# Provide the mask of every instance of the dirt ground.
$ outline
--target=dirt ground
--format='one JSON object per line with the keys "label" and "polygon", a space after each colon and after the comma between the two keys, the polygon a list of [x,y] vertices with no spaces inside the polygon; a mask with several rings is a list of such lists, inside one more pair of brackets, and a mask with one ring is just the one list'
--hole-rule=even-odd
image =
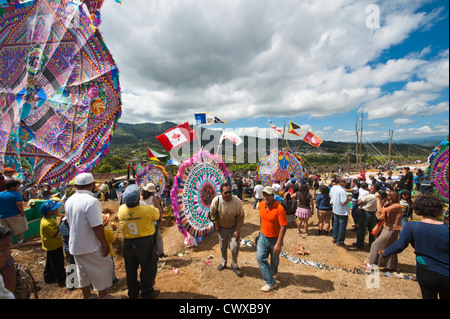
{"label": "dirt ground", "polygon": [[[421,299],[421,294],[417,282],[409,279],[381,276],[377,277],[379,284],[374,286],[373,275],[353,273],[351,270],[366,262],[369,254],[367,237],[364,251],[348,248],[339,247],[332,243],[331,236],[316,236],[318,226],[316,214],[310,219],[308,236],[298,233],[296,228],[288,229],[285,237],[283,250],[292,256],[333,266],[331,270],[318,269],[309,265],[294,263],[281,256],[278,278],[278,288],[270,293],[264,293],[260,289],[264,284],[256,259],[256,249],[241,245],[238,261],[245,275],[241,278],[237,277],[229,267],[220,273],[216,268],[220,262],[220,254],[217,232],[210,234],[197,247],[187,248],[184,244],[184,237],[178,230],[174,220],[164,220],[161,227],[166,257],[160,260],[158,273],[156,279],[155,288],[161,291],[157,299],[257,299],[261,300],[286,299]],[[56,284],[47,285],[43,281],[43,274],[45,263],[45,252],[39,244],[34,245],[30,244],[21,248],[13,247],[12,253],[16,261],[28,266],[41,289],[39,293],[39,299],[82,299],[81,291],[77,289],[71,291]],[[123,238],[119,230],[117,241],[113,245],[114,250],[115,271],[119,281],[110,293],[115,296],[127,298],[123,252]],[[245,224],[241,233],[241,239],[253,239],[259,230],[259,212],[252,208],[253,201],[249,198],[244,198],[244,207],[246,215]],[[410,245],[399,257],[399,272],[411,276],[415,274],[415,256]],[[108,208],[115,212],[110,219],[119,224],[117,218],[118,202],[110,201],[102,203],[104,209]],[[356,241],[356,232],[351,230],[353,222],[350,217],[345,244],[349,246]],[[300,240],[304,248],[310,251],[310,255],[304,256],[293,255]]]}

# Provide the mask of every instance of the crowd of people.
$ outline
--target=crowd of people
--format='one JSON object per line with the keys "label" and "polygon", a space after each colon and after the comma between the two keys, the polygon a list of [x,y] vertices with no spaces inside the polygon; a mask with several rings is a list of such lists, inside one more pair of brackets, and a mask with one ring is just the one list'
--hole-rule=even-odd
{"label": "crowd of people", "polygon": [[[238,264],[241,228],[245,225],[244,196],[253,200],[253,209],[259,211],[260,230],[256,240],[256,258],[265,285],[260,289],[266,293],[276,288],[280,254],[287,227],[295,227],[301,236],[311,235],[309,219],[316,213],[319,221],[316,236],[331,236],[331,242],[338,246],[364,249],[367,234],[370,252],[368,262],[358,266],[370,270],[379,267],[394,271],[398,270],[398,255],[411,243],[417,256],[417,279],[424,298],[448,298],[449,250],[448,213],[441,222],[443,207],[441,201],[429,191],[429,177],[419,169],[414,177],[409,167],[404,167],[405,174],[393,181],[391,170],[386,178],[382,173],[366,177],[364,171],[357,177],[342,172],[326,174],[324,178],[317,174],[297,180],[294,176],[282,182],[276,180],[271,186],[263,186],[261,182],[251,177],[239,178],[221,185],[220,192],[211,202],[210,217],[217,231],[222,259],[216,270],[221,271],[227,267],[227,250],[231,249],[231,268],[239,278],[246,274]],[[107,292],[117,282],[112,244],[116,239],[117,225],[108,221],[111,212],[103,210],[100,200],[117,199],[120,205],[117,215],[122,232],[128,298],[155,298],[160,292],[154,288],[158,259],[166,257],[160,228],[164,205],[171,205],[165,189],[162,198],[158,197],[155,185],[150,183],[140,188],[129,181],[104,181],[99,186],[89,172],[77,176],[73,184],[50,189],[50,193],[59,195],[62,199],[38,197],[49,200],[40,206],[42,217],[40,228],[42,247],[47,253],[43,279],[47,284],[56,283],[71,289],[80,288],[85,299],[115,297]],[[0,195],[0,298],[20,298],[17,289],[15,263],[10,250],[13,234],[17,237],[19,245],[23,243],[23,235],[27,228],[27,221],[24,212],[24,201],[32,199],[26,189],[21,192],[22,183],[10,176],[9,170],[5,170]],[[346,237],[350,216],[354,223],[353,231],[357,232],[356,241],[349,246]],[[63,203],[65,215],[57,222],[56,218]],[[413,222],[413,211],[423,219]]]}

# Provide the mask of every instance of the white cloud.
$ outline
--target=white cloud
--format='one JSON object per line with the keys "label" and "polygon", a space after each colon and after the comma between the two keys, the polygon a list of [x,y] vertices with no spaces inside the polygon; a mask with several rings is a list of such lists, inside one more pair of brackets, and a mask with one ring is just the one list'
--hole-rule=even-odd
{"label": "white cloud", "polygon": [[[304,0],[245,0],[212,1],[202,0],[128,0],[119,5],[111,1],[105,2],[102,12],[102,33],[119,67],[121,85],[124,89],[122,122],[160,122],[168,120],[176,122],[191,121],[195,112],[210,112],[230,121],[245,118],[310,116],[319,118],[363,109],[369,115],[369,119],[400,118],[445,112],[448,104],[434,102],[448,86],[448,49],[433,60],[426,60],[432,53],[430,46],[421,47],[403,57],[373,64],[383,53],[408,38],[414,31],[427,28],[440,19],[443,14],[438,10],[426,13],[419,10],[427,0],[393,1],[377,1],[381,11],[381,29],[366,28],[366,7],[372,0]],[[391,93],[384,91],[384,86],[397,82],[405,82],[404,88]]]}
{"label": "white cloud", "polygon": [[399,118],[394,120],[394,123],[396,127],[404,126],[416,123],[416,121],[408,118]]}

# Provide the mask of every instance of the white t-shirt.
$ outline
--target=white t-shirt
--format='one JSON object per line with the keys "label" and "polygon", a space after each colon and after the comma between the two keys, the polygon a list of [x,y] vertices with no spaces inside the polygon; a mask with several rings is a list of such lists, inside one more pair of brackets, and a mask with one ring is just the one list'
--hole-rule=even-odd
{"label": "white t-shirt", "polygon": [[272,189],[273,187],[276,192],[277,192],[281,190],[281,186],[279,184],[275,183],[272,185]]}
{"label": "white t-shirt", "polygon": [[362,188],[359,189],[359,193],[358,200],[364,199],[363,198],[370,194],[370,191],[366,190]]}
{"label": "white t-shirt", "polygon": [[341,204],[347,201],[347,194],[344,188],[343,189],[340,185],[336,185],[331,188],[330,193],[330,197],[333,204],[333,213],[337,215],[345,216],[350,214],[349,210],[348,205],[343,205]]}
{"label": "white t-shirt", "polygon": [[65,213],[70,227],[69,238],[69,250],[72,255],[81,255],[96,252],[101,248],[101,245],[94,233],[92,228],[103,224],[102,213],[102,205],[93,195],[90,191],[84,190],[78,190],[65,202]]}
{"label": "white t-shirt", "polygon": [[3,279],[1,275],[0,276],[0,299],[15,299],[14,295],[8,290],[5,287]]}
{"label": "white t-shirt", "polygon": [[256,200],[257,199],[263,199],[263,195],[262,194],[264,188],[265,187],[260,184],[256,186],[255,185],[254,191]]}

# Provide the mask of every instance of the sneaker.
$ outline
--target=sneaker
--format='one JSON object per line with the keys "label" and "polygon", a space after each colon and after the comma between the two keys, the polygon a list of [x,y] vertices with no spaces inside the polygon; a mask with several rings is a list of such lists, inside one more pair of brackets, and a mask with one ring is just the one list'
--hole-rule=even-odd
{"label": "sneaker", "polygon": [[217,268],[217,270],[221,271],[225,269],[226,267],[226,265],[224,265],[220,264]]}
{"label": "sneaker", "polygon": [[271,286],[266,284],[266,285],[261,288],[261,291],[265,292],[269,292],[276,288],[277,284],[275,282],[275,284]]}
{"label": "sneaker", "polygon": [[120,295],[113,295],[108,293],[103,299],[124,299],[124,296]]}
{"label": "sneaker", "polygon": [[238,277],[242,277],[243,275],[243,271],[238,267],[232,267],[232,269]]}
{"label": "sneaker", "polygon": [[98,295],[94,293],[90,295],[92,296],[89,297],[89,299],[99,299]]}
{"label": "sneaker", "polygon": [[154,289],[154,290],[151,295],[150,298],[153,299],[157,297],[160,293],[160,290]]}

